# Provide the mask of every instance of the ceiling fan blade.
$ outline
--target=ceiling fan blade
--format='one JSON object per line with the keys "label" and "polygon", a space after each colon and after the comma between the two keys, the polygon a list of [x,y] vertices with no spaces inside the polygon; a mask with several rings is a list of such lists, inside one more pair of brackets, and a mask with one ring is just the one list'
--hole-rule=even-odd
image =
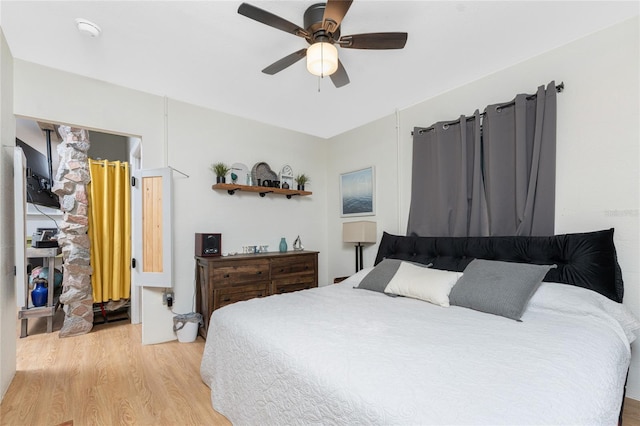
{"label": "ceiling fan blade", "polygon": [[353,0],[328,0],[325,8],[322,26],[327,32],[334,33],[341,23],[345,15],[349,9],[351,5]]}
{"label": "ceiling fan blade", "polygon": [[338,69],[332,74],[330,76],[331,79],[336,88],[339,88],[346,85],[350,82],[348,75],[341,61],[338,59]]}
{"label": "ceiling fan blade", "polygon": [[269,12],[246,3],[242,3],[238,9],[238,13],[254,20],[275,28],[301,37],[306,37],[310,35],[306,31],[295,24]]}
{"label": "ceiling fan blade", "polygon": [[281,71],[297,62],[306,56],[306,50],[308,49],[304,48],[291,54],[284,57],[265,68],[261,71],[266,74],[273,75]]}
{"label": "ceiling fan blade", "polygon": [[339,45],[344,48],[365,49],[403,49],[407,40],[407,33],[403,32],[388,32],[386,33],[370,33],[342,36],[339,40]]}

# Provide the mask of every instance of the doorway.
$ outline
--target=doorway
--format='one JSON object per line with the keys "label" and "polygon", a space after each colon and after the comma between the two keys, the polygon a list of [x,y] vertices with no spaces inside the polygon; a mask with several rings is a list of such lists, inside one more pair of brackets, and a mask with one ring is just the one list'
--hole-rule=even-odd
{"label": "doorway", "polygon": [[[88,156],[95,159],[104,159],[128,162],[132,173],[140,167],[141,161],[141,142],[140,138],[90,130],[88,130],[90,145]],[[16,137],[30,145],[37,150],[46,154],[46,141],[44,127],[56,129],[60,126],[56,123],[48,123],[31,119],[16,117]],[[26,203],[25,241],[40,228],[46,228],[58,227],[58,223],[62,220],[62,212],[56,209],[40,206],[36,204]],[[133,324],[141,322],[141,293],[139,287],[132,284],[129,301],[125,304],[112,304],[113,312],[117,309],[119,314],[125,309],[126,316]],[[50,132],[51,136],[53,172],[54,176],[58,167],[59,157],[57,153],[57,146],[61,143],[61,139],[57,131]],[[94,305],[94,325],[101,324],[100,319],[109,320],[110,311],[100,309],[100,305]],[[16,281],[17,285],[17,297],[18,309],[25,304],[25,286],[20,284],[24,282],[19,276]],[[112,319],[119,319],[122,315],[112,315]],[[61,260],[57,260],[56,267],[60,268]],[[16,244],[19,250],[20,245]]]}

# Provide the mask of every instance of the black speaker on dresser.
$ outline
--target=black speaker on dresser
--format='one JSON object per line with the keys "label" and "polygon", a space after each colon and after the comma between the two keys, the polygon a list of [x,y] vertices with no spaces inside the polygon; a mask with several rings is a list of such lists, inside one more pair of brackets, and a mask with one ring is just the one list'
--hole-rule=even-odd
{"label": "black speaker on dresser", "polygon": [[203,257],[210,257],[221,256],[222,252],[221,245],[221,233],[195,233],[195,255]]}

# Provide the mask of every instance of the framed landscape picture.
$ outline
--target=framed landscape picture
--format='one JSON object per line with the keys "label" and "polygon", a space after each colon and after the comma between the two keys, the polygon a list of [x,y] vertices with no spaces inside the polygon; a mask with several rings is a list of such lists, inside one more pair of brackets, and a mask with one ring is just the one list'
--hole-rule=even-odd
{"label": "framed landscape picture", "polygon": [[370,216],[375,214],[375,179],[374,170],[373,166],[367,168],[346,173],[340,175],[340,193],[341,217],[362,216]]}

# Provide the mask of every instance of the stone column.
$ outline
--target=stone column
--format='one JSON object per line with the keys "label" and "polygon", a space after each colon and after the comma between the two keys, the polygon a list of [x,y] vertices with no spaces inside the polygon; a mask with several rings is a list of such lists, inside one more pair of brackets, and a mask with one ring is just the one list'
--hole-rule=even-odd
{"label": "stone column", "polygon": [[90,242],[88,234],[88,203],[87,186],[90,181],[90,175],[87,152],[90,146],[89,135],[86,130],[67,126],[60,126],[59,131],[64,141],[58,146],[60,161],[52,189],[59,197],[61,208],[64,214],[58,238],[59,243],[62,248],[64,272],[63,277],[63,289],[59,301],[64,304],[65,318],[59,337],[65,337],[86,334],[93,328],[93,300],[91,280],[92,269],[90,263]]}

